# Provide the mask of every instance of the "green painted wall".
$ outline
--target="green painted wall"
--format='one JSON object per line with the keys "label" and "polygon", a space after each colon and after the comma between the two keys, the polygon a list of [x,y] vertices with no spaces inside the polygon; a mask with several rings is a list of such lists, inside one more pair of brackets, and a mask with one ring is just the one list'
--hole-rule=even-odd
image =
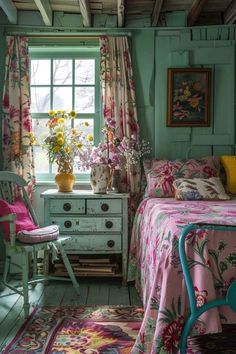
{"label": "green painted wall", "polygon": [[[234,153],[235,137],[235,44],[236,30],[234,26],[215,27],[186,29],[182,27],[151,29],[146,27],[142,29],[126,28],[133,35],[130,39],[134,70],[138,115],[141,131],[141,136],[150,141],[152,148],[152,155],[161,158],[170,158],[190,156],[202,156],[208,154]],[[167,74],[167,67],[185,67],[187,66],[198,67],[208,67],[212,68],[211,126],[203,128],[174,128],[166,127]],[[0,58],[0,96],[2,96],[2,88],[4,76],[4,54]],[[4,27],[0,27],[0,52],[5,53],[5,42]]]}
{"label": "green painted wall", "polygon": [[[181,27],[170,27],[175,25],[182,26],[186,24],[184,12],[176,14],[170,14],[168,21],[168,28],[150,28],[150,18],[138,19],[136,23],[132,22],[126,24],[128,32],[132,34],[130,40],[134,71],[138,117],[141,131],[141,136],[150,141],[153,155],[160,158],[193,157],[215,154],[233,154],[235,150],[235,50],[236,26],[208,27],[189,29]],[[211,127],[202,128],[166,128],[167,73],[167,68],[172,67],[187,67],[185,66],[212,67]],[[4,77],[5,53],[6,49],[5,42],[5,25],[7,21],[0,9],[0,72],[0,97],[2,97],[2,90]],[[54,18],[54,26],[66,26],[75,30],[82,26],[81,15],[57,13]],[[43,26],[39,13],[29,12],[20,12],[19,21],[21,26],[30,25],[28,31],[36,30],[36,25]],[[39,196],[40,192],[52,186],[37,186],[33,201],[36,208],[40,222],[43,223],[42,202]],[[99,31],[103,29],[104,24],[112,29],[116,26],[116,18],[96,15],[96,25]],[[2,168],[2,158],[0,152],[0,168]],[[125,30],[119,28],[120,32]]]}
{"label": "green painted wall", "polygon": [[[137,105],[142,136],[151,141],[153,149],[153,155],[160,158],[171,158],[191,156],[195,157],[214,154],[234,154],[235,142],[235,28],[229,27],[215,27],[207,29],[205,28],[165,30],[143,30],[133,32],[132,41],[132,52],[134,60],[134,69],[137,97]],[[211,127],[178,128],[166,127],[167,89],[167,68],[172,67],[188,67],[186,66],[212,68],[211,97]]]}

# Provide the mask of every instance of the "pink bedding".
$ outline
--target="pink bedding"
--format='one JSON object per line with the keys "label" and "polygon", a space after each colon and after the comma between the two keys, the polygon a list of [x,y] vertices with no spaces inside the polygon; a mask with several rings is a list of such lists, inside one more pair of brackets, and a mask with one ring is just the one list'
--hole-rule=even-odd
{"label": "pink bedding", "polygon": [[[137,289],[143,300],[145,311],[144,319],[132,353],[172,354],[178,352],[180,334],[189,310],[189,304],[178,253],[178,239],[184,225],[197,222],[206,223],[236,225],[236,200],[215,202],[197,201],[178,201],[168,198],[163,199],[153,198],[147,198],[141,202],[136,215],[133,228],[130,249],[129,272],[129,280],[135,280]],[[197,230],[188,237],[186,253],[188,258],[195,289],[195,296],[197,300],[197,305],[200,306],[209,300],[224,295],[229,285],[236,277],[236,232],[227,232]],[[221,331],[221,323],[236,323],[236,315],[227,306],[210,310],[201,316],[195,324],[191,334],[213,333]],[[195,353],[194,349],[190,353]]]}

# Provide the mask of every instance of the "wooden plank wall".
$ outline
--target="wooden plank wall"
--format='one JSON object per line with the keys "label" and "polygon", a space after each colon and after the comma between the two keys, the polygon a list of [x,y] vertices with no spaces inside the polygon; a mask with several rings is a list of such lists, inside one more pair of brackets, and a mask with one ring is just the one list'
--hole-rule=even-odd
{"label": "wooden plank wall", "polygon": [[[161,158],[194,157],[214,154],[218,155],[225,154],[234,154],[235,144],[235,27],[215,27],[177,30],[159,30],[134,32],[132,39],[137,100],[137,106],[142,136],[151,141],[154,156]],[[166,127],[167,75],[167,67],[189,67],[211,67],[212,71],[211,123],[210,127],[179,128]]]}

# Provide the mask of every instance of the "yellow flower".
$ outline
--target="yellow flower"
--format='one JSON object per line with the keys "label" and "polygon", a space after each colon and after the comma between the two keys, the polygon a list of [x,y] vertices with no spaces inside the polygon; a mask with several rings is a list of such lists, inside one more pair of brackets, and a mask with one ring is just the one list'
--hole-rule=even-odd
{"label": "yellow flower", "polygon": [[93,135],[92,134],[88,134],[87,136],[87,140],[90,142],[91,142],[95,139],[93,139]]}
{"label": "yellow flower", "polygon": [[60,130],[58,133],[57,131],[57,138],[63,138],[63,134]]}
{"label": "yellow flower", "polygon": [[57,141],[58,145],[61,145],[59,146],[63,145],[64,141],[64,139],[62,138],[58,138]]}
{"label": "yellow flower", "polygon": [[30,132],[29,135],[30,145],[35,145],[36,144],[36,140],[35,136],[33,132]]}
{"label": "yellow flower", "polygon": [[184,89],[184,95],[188,97],[192,94],[191,93],[187,88],[185,91]]}
{"label": "yellow flower", "polygon": [[182,101],[186,101],[187,99],[188,98],[184,95],[180,95],[182,96],[179,96],[179,100]]}
{"label": "yellow flower", "polygon": [[49,114],[49,116],[53,117],[56,113],[54,110],[50,110],[48,114]]}
{"label": "yellow flower", "polygon": [[65,122],[64,118],[59,118],[58,120],[58,124],[64,124]]}
{"label": "yellow flower", "polygon": [[194,108],[196,108],[199,104],[199,99],[197,98],[192,98],[190,101],[190,106]]}
{"label": "yellow flower", "polygon": [[77,136],[77,129],[76,128],[72,128],[71,131],[71,135],[75,136],[76,134]]}
{"label": "yellow flower", "polygon": [[89,127],[90,125],[90,123],[86,121],[85,120],[84,125],[85,127]]}
{"label": "yellow flower", "polygon": [[71,111],[70,113],[71,119],[72,119],[76,118],[77,114],[75,111]]}
{"label": "yellow flower", "polygon": [[53,153],[54,152],[56,153],[60,151],[60,147],[59,146],[55,146],[53,149]]}
{"label": "yellow flower", "polygon": [[63,110],[57,110],[56,113],[59,114],[63,114]]}
{"label": "yellow flower", "polygon": [[69,153],[68,154],[71,152],[71,148],[68,146],[67,145],[64,149],[65,153]]}
{"label": "yellow flower", "polygon": [[78,142],[77,145],[78,150],[79,149],[83,147],[83,146],[82,142]]}

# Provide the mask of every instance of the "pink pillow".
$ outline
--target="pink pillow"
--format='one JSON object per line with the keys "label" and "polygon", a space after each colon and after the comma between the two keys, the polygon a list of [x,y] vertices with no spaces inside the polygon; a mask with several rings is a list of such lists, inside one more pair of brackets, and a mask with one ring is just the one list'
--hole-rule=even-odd
{"label": "pink pillow", "polygon": [[218,157],[209,156],[204,158],[183,160],[179,159],[173,160],[156,160],[158,159],[148,160],[144,161],[144,168],[147,181],[147,186],[145,192],[145,197],[174,197],[175,191],[173,185],[174,180],[178,178],[207,178],[216,177],[219,175],[219,171],[220,165]]}
{"label": "pink pillow", "polygon": [[[17,198],[12,204],[9,203],[4,200],[0,199],[0,216],[4,216],[11,213],[15,213],[16,215],[15,226],[16,224],[16,234],[20,231],[26,230],[28,231],[33,230],[38,228],[38,226],[36,226],[32,220],[28,210],[23,201],[21,198]],[[0,223],[3,227],[5,240],[9,242],[10,238],[9,222],[3,222],[1,223]]]}

